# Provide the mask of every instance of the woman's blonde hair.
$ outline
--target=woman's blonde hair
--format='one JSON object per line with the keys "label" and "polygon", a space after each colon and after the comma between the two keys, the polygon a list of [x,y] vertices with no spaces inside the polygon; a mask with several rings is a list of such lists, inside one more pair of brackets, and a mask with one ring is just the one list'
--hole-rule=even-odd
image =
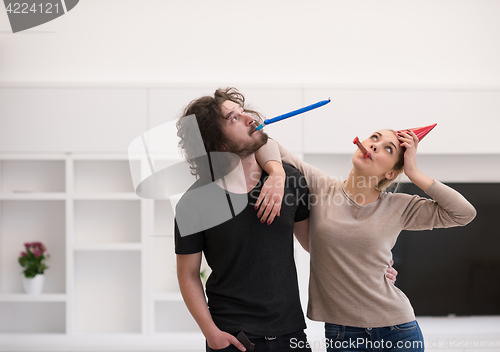
{"label": "woman's blonde hair", "polygon": [[[386,191],[389,186],[395,181],[404,170],[404,158],[405,148],[403,147],[400,151],[398,160],[395,164],[393,168],[398,174],[395,178],[391,179],[389,179],[385,178],[380,181],[379,182],[375,188],[376,189],[381,192]],[[399,179],[396,183],[393,191],[396,192],[398,189],[400,184]],[[396,135],[395,131],[391,129],[387,129],[387,130],[392,132]]]}

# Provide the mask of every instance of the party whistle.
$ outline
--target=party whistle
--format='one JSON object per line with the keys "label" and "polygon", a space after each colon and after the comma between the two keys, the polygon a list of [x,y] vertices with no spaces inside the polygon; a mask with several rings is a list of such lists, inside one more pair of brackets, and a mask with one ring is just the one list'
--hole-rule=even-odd
{"label": "party whistle", "polygon": [[361,142],[360,142],[358,137],[355,137],[354,141],[353,139],[353,144],[356,144],[362,153],[363,153],[364,157],[369,157],[371,160],[371,155],[364,147]]}
{"label": "party whistle", "polygon": [[320,107],[327,104],[331,101],[330,97],[328,100],[324,100],[319,102],[293,111],[270,119],[267,119],[255,129],[257,131],[263,128],[264,126],[280,121],[296,115],[301,114],[306,112]]}

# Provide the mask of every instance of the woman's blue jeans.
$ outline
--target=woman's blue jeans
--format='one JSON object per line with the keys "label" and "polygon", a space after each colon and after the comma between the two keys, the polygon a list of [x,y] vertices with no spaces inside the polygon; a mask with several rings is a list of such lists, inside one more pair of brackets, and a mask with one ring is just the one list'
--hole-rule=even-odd
{"label": "woman's blue jeans", "polygon": [[345,351],[368,352],[398,351],[399,352],[419,352],[424,351],[424,342],[422,333],[418,324],[416,321],[406,323],[387,327],[369,328],[364,328],[354,327],[325,323],[325,332],[327,352]]}

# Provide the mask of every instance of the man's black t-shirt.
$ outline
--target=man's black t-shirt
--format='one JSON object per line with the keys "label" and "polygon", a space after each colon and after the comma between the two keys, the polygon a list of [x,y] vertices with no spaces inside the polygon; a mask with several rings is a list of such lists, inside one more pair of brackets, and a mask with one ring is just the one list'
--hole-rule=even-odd
{"label": "man's black t-shirt", "polygon": [[[251,334],[263,336],[277,336],[297,331],[306,328],[303,312],[300,303],[297,276],[293,253],[293,231],[294,223],[307,219],[309,215],[309,195],[307,185],[300,171],[284,163],[287,178],[280,216],[275,218],[271,225],[262,224],[255,209],[255,203],[260,193],[261,188],[268,175],[263,171],[259,182],[255,188],[247,194],[230,194],[230,198],[239,197],[248,197],[248,203],[242,211],[230,220],[206,230],[181,237],[176,220],[175,229],[175,254],[190,254],[203,251],[212,272],[206,283],[209,310],[216,325],[223,331],[234,333],[242,330]],[[213,211],[214,204],[205,199],[198,203],[189,191],[181,199],[176,208],[177,216],[181,212],[193,214],[193,222],[197,222],[197,214],[209,209]],[[227,192],[214,183],[208,186],[216,199]]]}

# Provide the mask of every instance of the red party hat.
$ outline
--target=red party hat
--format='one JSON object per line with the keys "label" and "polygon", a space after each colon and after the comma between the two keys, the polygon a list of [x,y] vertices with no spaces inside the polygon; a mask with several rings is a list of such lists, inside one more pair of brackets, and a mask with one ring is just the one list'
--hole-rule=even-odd
{"label": "red party hat", "polygon": [[[413,128],[409,129],[409,130],[414,132],[417,136],[420,142],[437,124],[435,122],[435,124],[424,127]],[[405,132],[409,131],[407,130],[398,130],[400,131],[396,131],[396,133]]]}

